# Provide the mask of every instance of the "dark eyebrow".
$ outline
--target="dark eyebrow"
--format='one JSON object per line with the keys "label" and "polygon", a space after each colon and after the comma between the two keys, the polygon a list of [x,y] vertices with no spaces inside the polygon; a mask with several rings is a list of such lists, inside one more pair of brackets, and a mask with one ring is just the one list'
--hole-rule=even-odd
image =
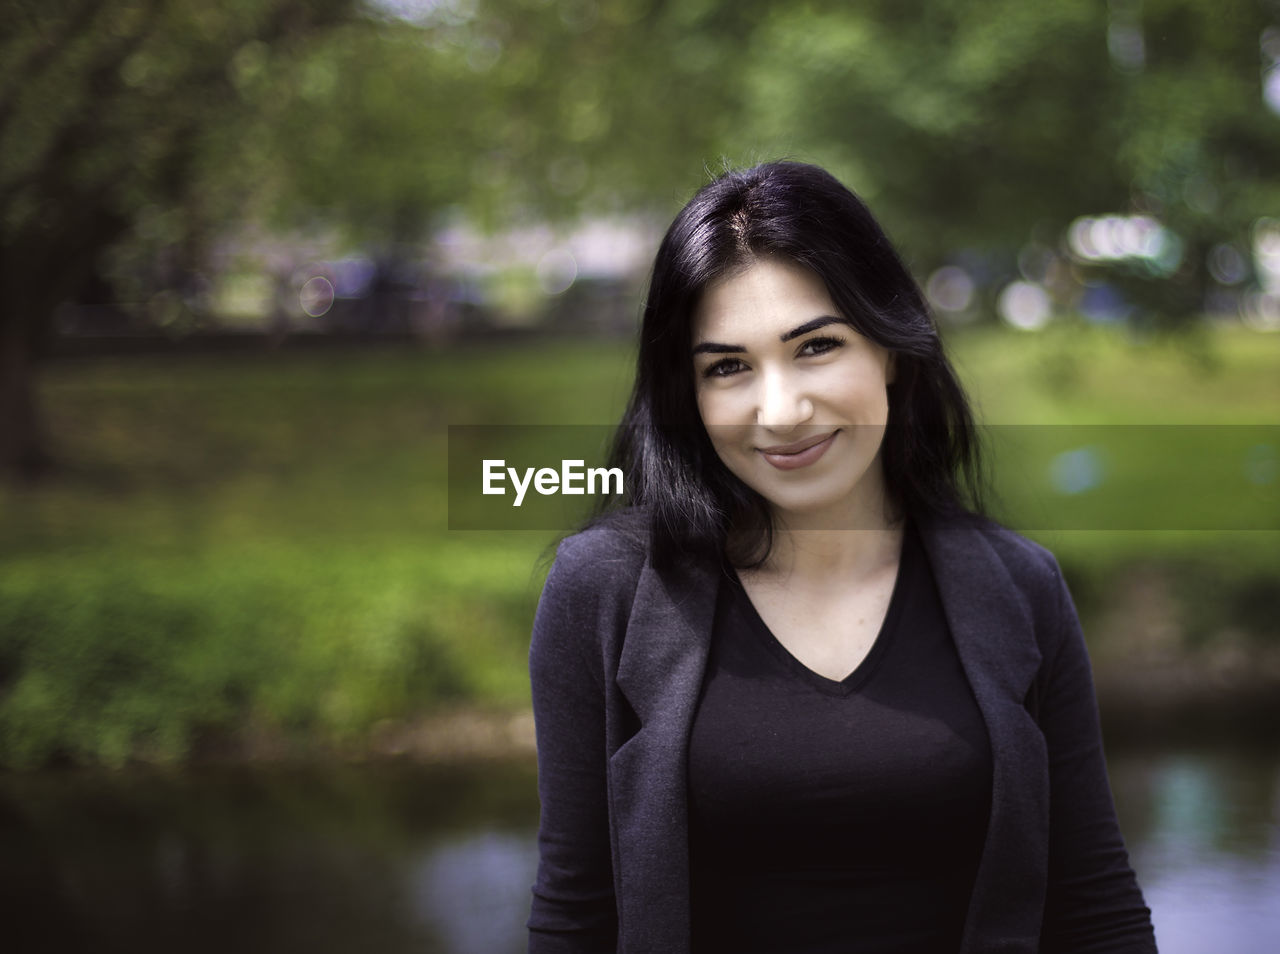
{"label": "dark eyebrow", "polygon": [[818,329],[834,323],[845,324],[852,328],[852,324],[848,319],[837,316],[828,315],[815,318],[791,330],[780,336],[780,341],[786,342],[802,336]]}
{"label": "dark eyebrow", "polygon": [[[852,323],[848,319],[838,316],[826,315],[817,317],[781,335],[779,340],[784,343],[831,324],[835,323],[844,324],[852,328]],[[692,354],[696,355],[701,353],[724,354],[743,353],[747,350],[745,346],[712,342],[703,342],[693,348]]]}
{"label": "dark eyebrow", "polygon": [[692,354],[709,353],[718,354],[741,353],[747,350],[744,346],[717,343],[713,342],[706,342],[698,345],[693,348]]}

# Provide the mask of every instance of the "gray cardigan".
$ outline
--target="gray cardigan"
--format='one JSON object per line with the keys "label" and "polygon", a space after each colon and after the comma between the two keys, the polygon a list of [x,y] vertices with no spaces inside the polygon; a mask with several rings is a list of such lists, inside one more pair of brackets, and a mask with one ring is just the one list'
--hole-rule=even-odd
{"label": "gray cardigan", "polygon": [[[539,603],[530,654],[541,798],[540,858],[529,925],[531,954],[615,951],[625,954],[688,954],[690,929],[686,786],[686,744],[706,665],[719,569],[708,560],[657,572],[647,561],[636,517],[625,515],[562,541]],[[990,735],[993,766],[991,814],[964,930],[962,952],[1155,952],[1152,927],[1117,825],[1104,762],[1090,668],[1079,623],[1056,562],[1045,549],[986,521],[966,518],[922,524],[921,534],[959,655]]]}

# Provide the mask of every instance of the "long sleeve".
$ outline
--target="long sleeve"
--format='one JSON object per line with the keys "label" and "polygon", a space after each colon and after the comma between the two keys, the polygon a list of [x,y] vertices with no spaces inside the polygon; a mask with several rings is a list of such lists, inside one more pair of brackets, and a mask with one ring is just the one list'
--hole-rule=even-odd
{"label": "long sleeve", "polygon": [[1042,954],[1093,952],[1155,953],[1156,948],[1150,916],[1130,864],[1117,821],[1107,774],[1090,665],[1077,614],[1059,572],[1057,576],[1060,637],[1054,654],[1046,662],[1040,687],[1039,722],[1048,747],[1050,790],[1050,836],[1048,883],[1041,942]]}
{"label": "long sleeve", "polygon": [[530,652],[530,669],[538,751],[538,788],[541,806],[538,840],[539,862],[529,925],[529,954],[598,954],[617,948],[617,927],[607,803],[605,699],[598,633],[591,632],[609,614],[601,612],[599,587],[592,584],[587,557],[572,539],[565,541],[545,585],[535,619]]}

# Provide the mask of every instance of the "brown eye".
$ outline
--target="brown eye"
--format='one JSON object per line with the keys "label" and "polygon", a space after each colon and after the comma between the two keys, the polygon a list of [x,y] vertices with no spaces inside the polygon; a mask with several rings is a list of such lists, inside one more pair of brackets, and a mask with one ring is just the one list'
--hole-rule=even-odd
{"label": "brown eye", "polygon": [[826,353],[843,346],[845,339],[832,336],[821,336],[806,340],[798,351],[798,355],[814,356]]}
{"label": "brown eye", "polygon": [[703,376],[707,378],[716,377],[727,377],[745,369],[745,365],[739,358],[725,358],[717,361],[707,367],[703,372]]}

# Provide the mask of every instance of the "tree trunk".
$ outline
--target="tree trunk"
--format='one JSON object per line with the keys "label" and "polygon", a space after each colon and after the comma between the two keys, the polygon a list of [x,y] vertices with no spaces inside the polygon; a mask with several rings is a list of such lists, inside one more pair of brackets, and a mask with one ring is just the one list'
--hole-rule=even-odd
{"label": "tree trunk", "polygon": [[39,410],[37,387],[37,358],[36,337],[32,332],[31,317],[14,308],[13,299],[6,303],[0,301],[0,478],[28,483],[34,482],[50,473],[53,464]]}

